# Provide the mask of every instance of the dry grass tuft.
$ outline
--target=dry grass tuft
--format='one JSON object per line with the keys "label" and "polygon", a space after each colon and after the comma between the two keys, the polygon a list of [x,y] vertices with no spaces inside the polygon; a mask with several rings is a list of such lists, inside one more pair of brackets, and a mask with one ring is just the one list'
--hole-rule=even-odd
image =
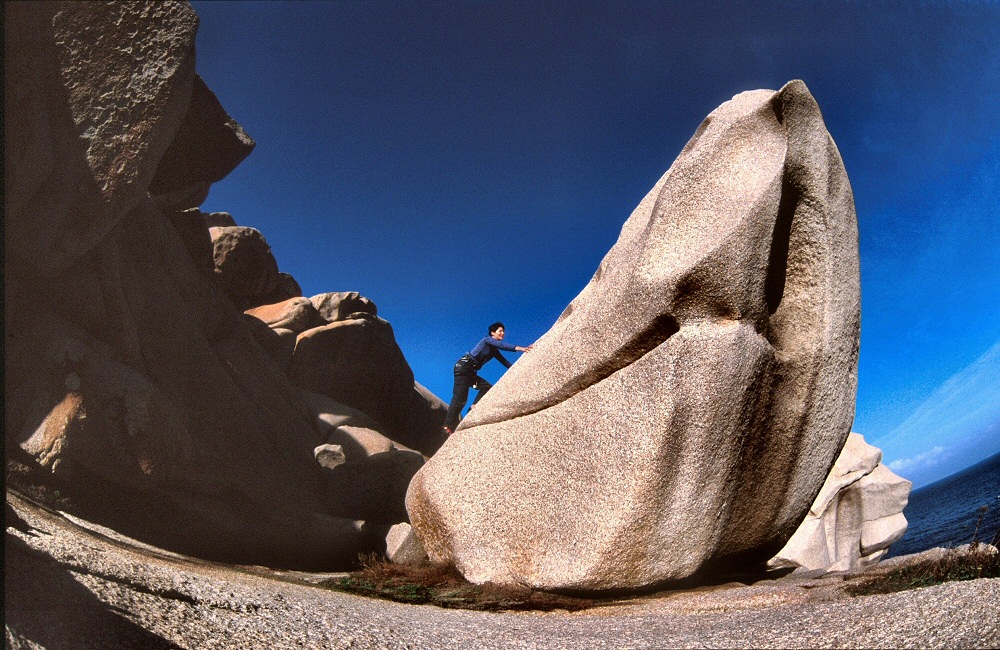
{"label": "dry grass tuft", "polygon": [[324,582],[322,586],[332,589],[411,604],[431,604],[448,608],[458,608],[484,611],[525,610],[545,611],[560,610],[576,611],[597,605],[595,600],[571,597],[535,590],[522,586],[497,585],[492,583],[477,585],[470,583],[451,565],[426,564],[417,566],[393,564],[373,554],[361,559],[361,568],[348,577]]}
{"label": "dry grass tuft", "polygon": [[914,565],[904,566],[881,575],[876,575],[845,587],[846,591],[853,596],[890,593],[945,583],[945,582],[1000,577],[1000,554],[995,547],[988,545],[971,544],[967,549],[949,549],[943,556]]}

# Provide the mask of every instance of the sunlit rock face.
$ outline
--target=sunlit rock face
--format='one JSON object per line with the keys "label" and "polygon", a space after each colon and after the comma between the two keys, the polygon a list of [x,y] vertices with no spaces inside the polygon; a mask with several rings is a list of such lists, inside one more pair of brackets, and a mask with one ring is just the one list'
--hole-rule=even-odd
{"label": "sunlit rock face", "polygon": [[850,431],[854,408],[860,317],[857,227],[852,193],[839,153],[805,84],[794,80],[779,91],[761,90],[742,93],[710,113],[672,166],[631,215],[593,278],[552,327],[493,388],[440,451],[414,478],[406,498],[411,520],[432,561],[453,562],[472,582],[522,583],[539,588],[600,591],[639,588],[731,563],[763,563],[780,549],[807,512]]}
{"label": "sunlit rock face", "polygon": [[881,463],[882,453],[877,447],[867,444],[861,435],[852,432],[807,515],[788,542],[768,564],[776,568],[803,568],[808,570],[849,571],[862,568],[876,562],[886,555],[891,545],[903,536],[908,526],[903,511],[907,504],[912,483],[898,476]]}

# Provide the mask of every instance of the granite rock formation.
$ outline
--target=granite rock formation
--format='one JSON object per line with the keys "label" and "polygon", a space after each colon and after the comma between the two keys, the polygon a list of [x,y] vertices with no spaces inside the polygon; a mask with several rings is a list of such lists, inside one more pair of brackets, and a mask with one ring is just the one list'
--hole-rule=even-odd
{"label": "granite rock formation", "polygon": [[253,151],[255,144],[239,123],[228,115],[214,94],[197,73],[193,80],[191,98],[181,125],[168,149],[161,158],[148,192],[157,197],[159,205],[177,208],[187,208],[199,206],[207,196],[211,184],[222,179]]}
{"label": "granite rock formation", "polygon": [[864,442],[862,435],[851,433],[833,468],[805,518],[788,542],[768,564],[776,568],[801,567],[808,570],[853,571],[875,563],[887,553],[891,545],[902,537],[907,528],[907,521],[903,513],[913,483],[896,475],[881,462],[881,450]]}
{"label": "granite rock formation", "polygon": [[[344,319],[322,324],[298,334],[292,358],[288,370],[288,375],[295,384],[307,391],[324,395],[365,413],[381,424],[380,428],[390,438],[428,455],[433,454],[445,440],[441,432],[446,406],[415,383],[413,373],[396,342],[391,325],[369,311],[353,311]],[[320,314],[336,317],[341,315],[340,309],[326,310],[320,301]],[[375,304],[363,298],[373,311]],[[319,302],[314,298],[310,304]]]}
{"label": "granite rock formation", "polygon": [[763,564],[778,551],[803,519],[849,434],[854,408],[860,317],[857,227],[852,194],[838,151],[805,84],[794,80],[779,91],[761,90],[741,93],[711,113],[666,173],[626,221],[619,238],[591,280],[529,354],[520,358],[412,481],[406,500],[411,521],[432,561],[453,563],[472,582],[516,583],[539,588],[590,591],[635,589],[734,564]]}
{"label": "granite rock formation", "polygon": [[[354,413],[331,430],[325,416],[348,408],[321,406],[286,375],[299,333],[327,324],[290,275],[280,273],[263,235],[222,213],[204,214],[195,207],[211,182],[221,179],[252,150],[253,142],[195,74],[194,41],[198,18],[187,2],[135,3],[5,3],[5,443],[8,483],[32,487],[40,497],[65,499],[59,505],[136,538],[201,557],[261,564],[348,568],[360,552],[382,551],[390,524],[406,520],[402,497],[423,456],[381,435],[386,426],[362,413]],[[403,359],[397,364],[410,389],[400,405],[382,404],[378,416],[396,426],[395,433],[420,442],[420,434],[405,428],[418,389]]]}

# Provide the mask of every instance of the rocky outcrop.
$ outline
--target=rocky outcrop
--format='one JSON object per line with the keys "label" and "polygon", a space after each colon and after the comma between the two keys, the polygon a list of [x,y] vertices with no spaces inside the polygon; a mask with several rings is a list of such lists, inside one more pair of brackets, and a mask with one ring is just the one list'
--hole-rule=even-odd
{"label": "rocky outcrop", "polygon": [[193,80],[190,102],[179,129],[167,150],[161,158],[149,188],[150,193],[157,196],[159,205],[174,208],[189,208],[199,206],[207,197],[211,184],[223,179],[252,152],[255,144],[240,124],[228,115],[214,94],[197,73]]}
{"label": "rocky outcrop", "polygon": [[[145,541],[202,557],[276,566],[349,568],[361,552],[381,552],[389,525],[405,519],[402,494],[424,457],[381,436],[373,419],[360,414],[329,431],[311,399],[286,376],[298,334],[326,323],[308,299],[283,294],[302,292],[292,277],[283,275],[260,232],[237,226],[229,215],[189,209],[208,184],[222,177],[248,153],[253,144],[194,73],[194,39],[198,20],[187,2],[135,3],[5,3],[5,143],[5,222],[5,444],[9,480],[64,500],[59,506]],[[404,421],[385,404],[383,417]],[[258,308],[251,317],[238,310]]]}
{"label": "rocky outcrop", "polygon": [[866,443],[860,434],[851,433],[835,464],[805,518],[786,544],[768,564],[775,568],[803,568],[808,570],[853,571],[874,563],[883,557],[893,543],[901,538],[908,527],[904,513],[912,483],[896,475],[880,462],[882,455],[879,449]]}
{"label": "rocky outcrop", "polygon": [[539,588],[600,591],[638,588],[733,564],[763,564],[779,550],[805,516],[850,431],[854,408],[860,315],[857,230],[852,194],[839,154],[804,83],[794,80],[779,91],[743,92],[711,113],[674,163],[624,224],[620,237],[591,280],[529,354],[522,356],[414,479],[406,499],[411,521],[433,562],[452,562],[472,582],[516,583]]}
{"label": "rocky outcrop", "polygon": [[[9,3],[5,4],[5,66],[4,121],[5,151],[15,155],[5,155],[5,247],[8,263],[51,278],[60,275],[107,237],[124,216],[144,202],[160,158],[172,142],[186,112],[194,79],[194,38],[198,19],[187,3],[167,2],[137,8],[126,3]],[[109,110],[108,96],[115,97],[113,110]]]}
{"label": "rocky outcrop", "polygon": [[246,309],[264,304],[264,297],[276,288],[279,277],[278,265],[265,238],[258,229],[242,226],[213,227],[209,230],[213,246],[215,277],[220,287],[239,309]]}
{"label": "rocky outcrop", "polygon": [[386,555],[390,562],[397,564],[419,565],[427,562],[428,558],[418,538],[409,523],[400,523],[391,527],[386,539]]}
{"label": "rocky outcrop", "polygon": [[322,318],[309,299],[302,297],[290,298],[275,304],[268,304],[247,310],[245,313],[258,319],[272,329],[279,328],[287,329],[297,334],[326,324],[326,321]]}
{"label": "rocky outcrop", "polygon": [[392,524],[407,521],[404,501],[407,488],[413,476],[424,463],[423,456],[383,436],[379,431],[383,426],[363,413],[322,395],[306,393],[310,407],[317,419],[325,444],[314,450],[325,469],[322,479],[326,505],[334,515],[362,519],[369,523]]}
{"label": "rocky outcrop", "polygon": [[[429,455],[434,453],[445,440],[441,430],[446,407],[415,384],[413,373],[397,344],[390,323],[368,312],[356,311],[350,317],[302,332],[298,336],[288,375],[294,383],[307,391],[324,395],[365,413],[381,424],[377,428],[395,441]],[[337,313],[321,309],[320,313]]]}
{"label": "rocky outcrop", "polygon": [[333,322],[345,320],[355,313],[367,313],[373,316],[377,316],[377,307],[372,301],[356,292],[330,292],[315,295],[309,299],[326,321]]}

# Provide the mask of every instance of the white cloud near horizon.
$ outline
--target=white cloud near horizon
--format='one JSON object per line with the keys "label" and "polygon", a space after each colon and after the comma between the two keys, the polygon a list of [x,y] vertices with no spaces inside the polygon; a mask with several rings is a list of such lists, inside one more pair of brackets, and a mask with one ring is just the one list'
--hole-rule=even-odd
{"label": "white cloud near horizon", "polygon": [[887,467],[895,472],[904,472],[912,468],[925,468],[934,466],[943,458],[947,457],[945,448],[941,446],[935,446],[934,448],[910,458],[900,459],[895,460],[888,463]]}
{"label": "white cloud near horizon", "polygon": [[884,461],[889,468],[917,484],[927,483],[950,474],[1000,451],[1000,349],[999,339],[986,352],[973,362],[946,380],[896,428],[884,436],[872,440],[882,449]]}

